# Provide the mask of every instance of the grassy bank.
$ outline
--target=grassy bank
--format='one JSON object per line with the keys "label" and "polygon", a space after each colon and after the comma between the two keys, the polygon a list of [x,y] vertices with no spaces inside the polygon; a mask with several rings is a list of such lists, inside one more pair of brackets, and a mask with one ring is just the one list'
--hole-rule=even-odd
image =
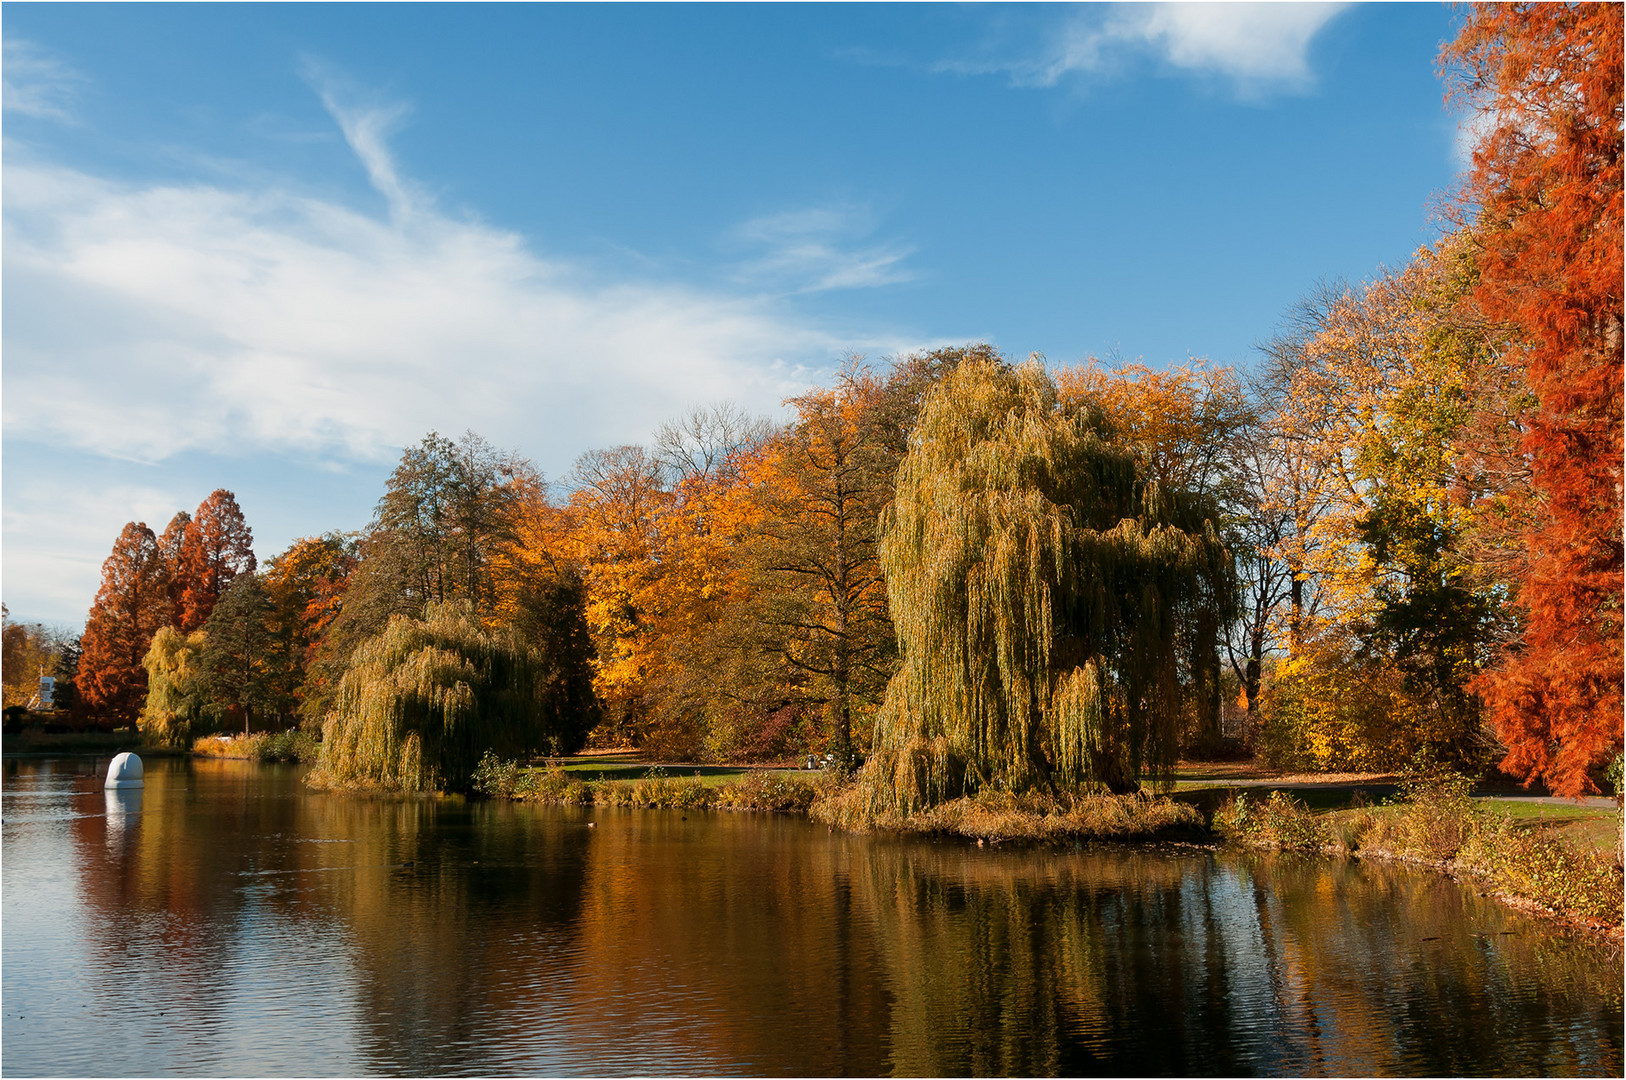
{"label": "grassy bank", "polygon": [[660,767],[647,767],[633,777],[629,766],[528,767],[487,757],[475,774],[475,792],[493,797],[554,804],[607,805],[679,809],[734,809],[797,813],[843,828],[957,836],[980,841],[1197,837],[1204,835],[1203,816],[1195,809],[1166,799],[1145,797],[1013,795],[988,791],[906,816],[866,816],[856,807],[851,788],[833,774],[811,774],[793,770],[696,770],[693,775],[674,775]]}
{"label": "grassy bank", "polygon": [[696,770],[692,776],[676,776],[659,766],[641,768],[634,776],[632,767],[618,767],[612,770],[568,768],[558,765],[528,767],[487,756],[474,773],[474,791],[492,797],[553,804],[608,805],[674,809],[736,809],[807,814],[813,803],[833,789],[834,780],[820,774],[805,774],[788,770]]}
{"label": "grassy bank", "polygon": [[1208,835],[1202,814],[1194,807],[1165,798],[1146,795],[1012,793],[988,789],[908,815],[876,813],[867,807],[859,792],[850,788],[834,792],[811,809],[815,819],[847,829],[955,836],[986,842],[1008,841],[1200,839]]}
{"label": "grassy bank", "polygon": [[1277,791],[1262,799],[1239,794],[1221,806],[1212,819],[1213,832],[1227,840],[1248,846],[1347,855],[1359,858],[1399,861],[1428,866],[1477,882],[1484,889],[1521,907],[1589,924],[1620,936],[1623,924],[1621,822],[1618,814],[1613,817],[1614,845],[1600,849],[1595,837],[1583,834],[1572,841],[1560,827],[1564,818],[1580,815],[1549,814],[1539,818],[1527,805],[1512,812],[1469,798],[1467,781],[1455,777],[1408,783],[1402,796],[1382,804],[1315,813],[1293,795]]}
{"label": "grassy bank", "polygon": [[126,751],[134,751],[145,757],[162,756],[178,756],[186,752],[179,749],[149,745],[141,733],[134,730],[102,731],[48,732],[36,728],[4,733],[3,753],[54,756],[93,755],[104,756]]}
{"label": "grassy bank", "polygon": [[1622,925],[1621,815],[1565,805],[1494,804],[1469,798],[1469,781],[1456,777],[1399,778],[1399,795],[1368,805],[1363,794],[1323,792],[1319,812],[1290,791],[1211,793],[1220,797],[1208,814],[1184,791],[1176,796],[1012,793],[987,790],[907,815],[875,813],[852,784],[837,776],[790,769],[746,769],[716,766],[670,770],[613,757],[568,759],[542,766],[526,766],[487,755],[474,775],[474,792],[490,797],[549,804],[622,806],[687,810],[739,809],[801,814],[842,829],[948,836],[980,841],[1193,840],[1418,864],[1448,872],[1527,910],[1565,917],[1620,936]]}
{"label": "grassy bank", "polygon": [[741,809],[806,814],[812,819],[857,831],[878,830],[963,837],[988,842],[1016,840],[1202,838],[1206,833],[1203,817],[1197,809],[1162,798],[1144,796],[1008,794],[989,790],[911,815],[867,815],[853,795],[853,789],[833,774],[811,774],[793,770],[696,769],[692,775],[674,775],[661,767],[644,767],[634,776],[632,766],[588,764],[528,767],[487,757],[475,774],[475,792],[493,797],[554,804],[609,805],[681,809]]}
{"label": "grassy bank", "polygon": [[205,736],[194,741],[190,752],[200,756],[267,761],[292,761],[315,762],[320,743],[309,733],[294,728],[279,732]]}

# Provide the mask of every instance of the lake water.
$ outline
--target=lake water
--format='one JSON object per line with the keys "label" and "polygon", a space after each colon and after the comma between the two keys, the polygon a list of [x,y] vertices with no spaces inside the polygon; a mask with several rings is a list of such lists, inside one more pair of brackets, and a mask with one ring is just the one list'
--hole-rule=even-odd
{"label": "lake water", "polygon": [[801,820],[766,815],[356,799],[308,792],[295,768],[238,762],[151,760],[141,792],[103,792],[104,761],[8,759],[4,762],[0,1069],[7,1075],[836,1074],[1431,1074],[1622,1075],[1622,965],[1619,950],[1518,915],[1436,874],[1325,860],[1154,848],[1016,849],[842,834]]}

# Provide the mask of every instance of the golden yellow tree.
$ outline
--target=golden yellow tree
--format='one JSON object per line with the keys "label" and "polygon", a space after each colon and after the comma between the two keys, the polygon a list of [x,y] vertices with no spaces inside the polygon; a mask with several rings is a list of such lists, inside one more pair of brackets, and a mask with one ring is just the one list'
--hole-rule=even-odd
{"label": "golden yellow tree", "polygon": [[[748,427],[738,421],[719,426],[715,410],[699,418],[734,434],[725,453],[686,452],[672,512],[665,518],[659,675],[651,683],[663,726],[687,725],[703,732],[707,751],[720,756],[777,757],[808,750],[826,750],[845,763],[868,750],[874,715],[898,660],[878,554],[878,517],[892,497],[895,474],[926,391],[948,371],[971,359],[998,361],[990,346],[975,345],[901,357],[880,368],[851,356],[828,388],[820,387],[788,400],[794,416],[777,432],[755,425],[749,438],[736,437]],[[692,433],[704,427],[692,418],[681,429]],[[705,461],[714,467],[699,471],[690,464]]]}
{"label": "golden yellow tree", "polygon": [[39,698],[41,677],[56,674],[57,661],[63,650],[62,645],[43,625],[18,623],[11,620],[7,611],[4,616],[3,641],[4,655],[0,667],[4,688],[3,702],[6,707],[27,706]]}
{"label": "golden yellow tree", "polygon": [[748,545],[757,595],[754,614],[764,647],[782,661],[789,697],[824,714],[813,735],[845,763],[854,756],[854,724],[865,725],[895,667],[895,648],[878,552],[880,515],[892,498],[894,473],[900,457],[887,440],[885,379],[854,362],[840,372],[833,389],[820,388],[790,400],[797,417],[755,460],[752,478],[763,512]]}
{"label": "golden yellow tree", "polygon": [[1321,767],[1390,766],[1426,747],[1439,756],[1470,762],[1481,754],[1477,703],[1466,690],[1499,630],[1501,607],[1494,584],[1478,577],[1463,550],[1492,477],[1467,450],[1469,426],[1493,411],[1507,417],[1515,390],[1495,334],[1465,303],[1476,272],[1468,245],[1458,236],[1421,251],[1403,271],[1383,276],[1359,291],[1345,291],[1322,309],[1319,326],[1300,341],[1273,418],[1281,433],[1318,462],[1315,517],[1295,540],[1299,570],[1313,585],[1319,605],[1294,623],[1293,649],[1277,675],[1276,737],[1295,730],[1296,754]]}
{"label": "golden yellow tree", "polygon": [[661,606],[663,520],[672,500],[658,464],[642,446],[626,445],[584,454],[577,462],[568,480],[573,489],[565,507],[570,558],[581,567],[586,587],[585,617],[595,646],[594,685],[605,711],[605,736],[617,742],[641,740],[648,728],[648,677],[656,644],[655,615]]}
{"label": "golden yellow tree", "polygon": [[1059,398],[1072,407],[1088,406],[1099,410],[1134,459],[1142,478],[1173,488],[1225,498],[1237,472],[1231,443],[1250,420],[1251,408],[1235,371],[1196,360],[1157,371],[1139,363],[1108,368],[1094,361],[1054,372]]}
{"label": "golden yellow tree", "polygon": [[663,525],[661,601],[651,616],[653,638],[648,679],[652,744],[711,758],[778,757],[790,732],[783,726],[776,663],[756,634],[751,612],[759,592],[749,555],[750,544],[760,533],[764,511],[756,486],[764,450],[750,445],[737,445],[703,471],[691,472],[677,482]]}

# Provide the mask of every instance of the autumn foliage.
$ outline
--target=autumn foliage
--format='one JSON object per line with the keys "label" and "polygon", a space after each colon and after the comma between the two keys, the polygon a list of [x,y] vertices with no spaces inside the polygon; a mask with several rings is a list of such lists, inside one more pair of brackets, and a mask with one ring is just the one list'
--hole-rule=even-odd
{"label": "autumn foliage", "polygon": [[107,725],[129,724],[138,720],[146,701],[149,677],[144,661],[160,629],[173,626],[184,634],[200,629],[207,621],[219,597],[235,577],[255,571],[252,534],[232,493],[221,488],[212,493],[192,514],[178,512],[159,537],[143,522],[128,522],[103,566],[102,584],[87,619],[75,684],[89,712]]}
{"label": "autumn foliage", "polygon": [[1479,683],[1494,726],[1508,749],[1507,767],[1520,775],[1543,779],[1559,792],[1578,795],[1591,787],[1587,770],[1622,750],[1622,438],[1623,366],[1622,341],[1622,6],[1609,4],[1544,4],[1477,5],[1445,54],[1460,99],[1489,118],[1489,131],[1477,145],[1464,195],[1480,266],[1475,298],[1488,316],[1515,329],[1519,341],[1512,357],[1535,401],[1519,418],[1530,482],[1517,507],[1523,553],[1510,578],[1523,616],[1523,630]]}
{"label": "autumn foliage", "polygon": [[232,494],[221,489],[158,535],[132,522],[116,543],[83,638],[83,700],[116,723],[136,717],[167,739],[238,719],[327,730],[323,772],[334,783],[401,788],[466,784],[486,749],[512,755],[626,744],[670,760],[784,759],[816,751],[858,767],[875,813],[976,792],[1100,785],[1120,792],[1166,775],[1176,757],[1242,739],[1283,766],[1390,769],[1421,761],[1504,769],[1572,796],[1591,790],[1622,742],[1622,10],[1619,4],[1476,6],[1443,56],[1456,95],[1485,118],[1454,231],[1363,284],[1323,283],[1289,314],[1252,372],[1205,365],[1015,365],[986,343],[839,366],[825,385],[786,399],[779,423],[722,404],[692,409],[641,444],[590,450],[553,486],[528,462],[470,433],[455,441],[433,433],[405,450],[363,532],[300,539],[257,570],[250,530]]}
{"label": "autumn foliage", "polygon": [[175,572],[180,601],[180,627],[189,632],[205,624],[218,599],[236,576],[255,571],[256,561],[252,548],[252,531],[247,524],[233,494],[218,488],[199,506],[184,530]]}
{"label": "autumn foliage", "polygon": [[86,623],[77,685],[89,707],[115,724],[132,724],[143,705],[148,685],[142,662],[158,630],[166,624],[169,613],[169,573],[160,554],[157,538],[143,522],[130,522],[124,527],[102,569],[102,583]]}

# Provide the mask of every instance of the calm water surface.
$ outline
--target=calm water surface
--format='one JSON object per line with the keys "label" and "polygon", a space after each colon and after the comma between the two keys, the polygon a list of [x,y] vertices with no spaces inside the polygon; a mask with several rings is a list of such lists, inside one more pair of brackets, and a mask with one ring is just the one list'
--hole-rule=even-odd
{"label": "calm water surface", "polygon": [[1617,948],[1556,933],[1435,875],[1321,860],[1146,849],[1013,850],[843,835],[803,821],[768,816],[352,799],[308,793],[295,769],[235,762],[151,761],[140,793],[104,793],[105,761],[4,761],[0,1068],[8,1075],[831,1074],[1435,1074],[1622,1075],[1622,962]]}

